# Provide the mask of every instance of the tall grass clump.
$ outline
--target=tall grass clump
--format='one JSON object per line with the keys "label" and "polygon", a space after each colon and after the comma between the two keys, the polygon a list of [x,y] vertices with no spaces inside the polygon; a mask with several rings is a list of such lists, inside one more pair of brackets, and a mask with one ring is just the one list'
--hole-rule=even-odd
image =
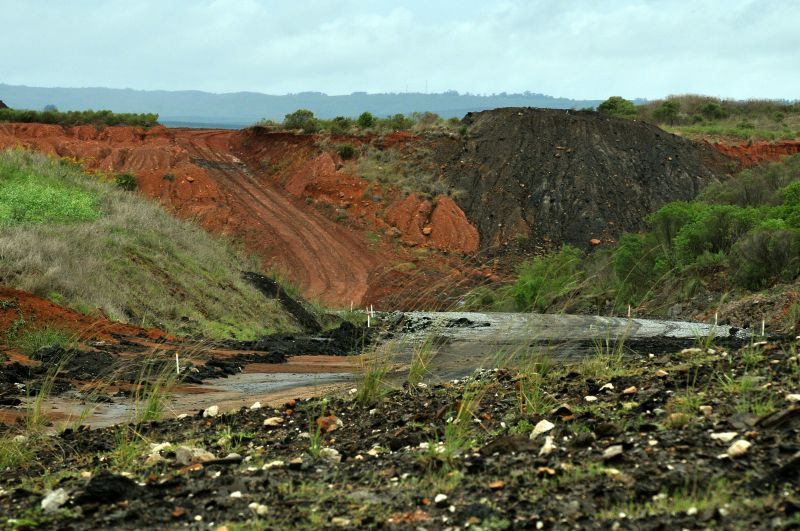
{"label": "tall grass clump", "polygon": [[[6,285],[45,297],[58,296],[60,303],[76,309],[97,308],[112,319],[145,327],[156,326],[174,334],[197,335],[213,339],[230,338],[252,340],[274,331],[292,329],[297,326],[276,300],[268,299],[240,276],[243,270],[259,271],[260,265],[254,257],[244,255],[224,240],[210,235],[193,223],[176,219],[152,200],[120,189],[96,176],[88,175],[72,164],[37,153],[17,149],[0,152],[0,224],[9,219],[0,231],[0,277]],[[53,187],[66,193],[44,194],[45,201],[30,199],[42,214],[14,214],[14,205],[3,207],[3,190],[25,182],[31,191]]]}
{"label": "tall grass clump", "polygon": [[583,253],[579,250],[566,244],[558,251],[545,256],[535,258],[522,264],[519,269],[516,283],[512,286],[512,294],[518,309],[544,312],[558,299],[572,292],[580,285],[582,278],[580,267],[583,259]]}

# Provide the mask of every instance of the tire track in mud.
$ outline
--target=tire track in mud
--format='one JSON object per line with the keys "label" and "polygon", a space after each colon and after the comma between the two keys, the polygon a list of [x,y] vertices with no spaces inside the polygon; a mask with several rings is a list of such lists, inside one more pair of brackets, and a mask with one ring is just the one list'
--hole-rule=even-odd
{"label": "tire track in mud", "polygon": [[[232,154],[232,143],[237,132],[223,131],[197,131],[181,135],[182,144],[196,164],[203,166],[229,197],[229,204],[232,211],[243,224],[252,226],[265,236],[249,237],[247,243],[267,261],[281,265],[292,280],[298,283],[306,297],[317,298],[328,304],[348,305],[351,301],[358,305],[367,291],[369,273],[379,264],[379,258],[370,252],[365,242],[355,234],[339,227],[294,199],[267,179],[259,179],[248,166]],[[265,235],[270,235],[274,241],[274,249],[269,249],[264,244],[268,239]]]}

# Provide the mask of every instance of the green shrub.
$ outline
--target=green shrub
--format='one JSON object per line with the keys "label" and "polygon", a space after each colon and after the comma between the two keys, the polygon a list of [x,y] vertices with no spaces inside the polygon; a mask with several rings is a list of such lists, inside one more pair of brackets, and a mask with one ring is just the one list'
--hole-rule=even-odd
{"label": "green shrub", "polygon": [[580,265],[584,255],[580,250],[565,244],[559,251],[524,262],[518,270],[518,278],[511,291],[518,309],[524,311],[546,311],[559,298],[568,294],[578,287],[582,279]]}
{"label": "green shrub", "polygon": [[619,96],[612,96],[597,106],[597,110],[602,113],[616,116],[629,117],[636,116],[637,110],[634,103]]}
{"label": "green shrub", "polygon": [[69,111],[63,112],[50,109],[43,111],[12,109],[0,109],[0,122],[44,123],[68,126],[81,125],[98,125],[113,126],[120,125],[150,127],[158,125],[158,114],[148,113],[139,114],[133,113],[114,113],[108,110],[95,111],[91,110],[81,111]]}
{"label": "green shrub", "polygon": [[654,213],[648,216],[646,220],[656,239],[664,248],[666,252],[672,253],[674,239],[682,228],[686,225],[696,220],[708,207],[701,203],[693,202],[678,201],[669,203]]}
{"label": "green shrub", "polygon": [[116,186],[124,190],[129,191],[133,191],[137,189],[138,185],[138,181],[135,175],[126,172],[115,175],[115,182]]}
{"label": "green shrub", "polygon": [[792,281],[800,275],[800,231],[794,230],[762,228],[748,234],[735,244],[731,252],[730,261],[736,283],[740,286],[753,290],[762,289],[771,285],[778,281]]}
{"label": "green shrub", "polygon": [[328,127],[331,133],[334,134],[341,135],[348,134],[353,126],[353,121],[352,119],[340,116],[338,116],[331,120]]}
{"label": "green shrub", "polygon": [[306,133],[315,133],[319,128],[319,123],[312,111],[305,109],[300,109],[292,113],[286,115],[283,122],[283,127],[287,129],[299,129]]}
{"label": "green shrub", "polygon": [[407,130],[411,128],[414,124],[414,120],[399,113],[380,121],[380,125],[381,125],[391,130],[397,131],[402,130]]}
{"label": "green shrub", "polygon": [[369,112],[365,111],[358,116],[357,122],[358,126],[363,129],[371,128],[376,124],[376,120],[373,114]]}
{"label": "green shrub", "polygon": [[698,257],[707,252],[712,254],[721,252],[728,253],[730,249],[737,240],[757,225],[764,217],[764,213],[761,209],[749,208],[743,208],[731,205],[709,205],[695,221],[684,226],[675,237],[674,244],[678,262],[685,266],[693,264]]}
{"label": "green shrub", "polygon": [[665,100],[661,105],[654,110],[653,115],[657,122],[673,124],[676,120],[680,111],[680,104],[674,100]]}
{"label": "green shrub", "polygon": [[718,103],[714,102],[710,102],[700,107],[700,113],[706,118],[710,120],[714,120],[723,119],[729,116],[729,113]]}
{"label": "green shrub", "polygon": [[355,155],[355,147],[351,144],[342,144],[337,147],[337,153],[343,160],[347,160],[352,159]]}

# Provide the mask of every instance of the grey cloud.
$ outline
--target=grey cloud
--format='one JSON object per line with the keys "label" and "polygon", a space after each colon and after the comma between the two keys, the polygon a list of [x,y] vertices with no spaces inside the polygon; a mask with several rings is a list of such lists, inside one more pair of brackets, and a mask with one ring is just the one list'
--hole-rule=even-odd
{"label": "grey cloud", "polygon": [[736,97],[799,97],[800,71],[796,66],[800,35],[795,26],[800,14],[799,3],[771,1],[580,1],[432,2],[428,1],[382,2],[363,0],[285,2],[248,0],[16,2],[0,0],[6,28],[0,36],[0,82],[48,86],[104,86],[149,89],[196,89],[224,92],[245,90],[278,93],[312,90],[336,93],[417,90],[439,91],[449,89],[479,93],[527,90],[577,98],[600,98],[612,94],[658,98],[670,93],[697,92]]}

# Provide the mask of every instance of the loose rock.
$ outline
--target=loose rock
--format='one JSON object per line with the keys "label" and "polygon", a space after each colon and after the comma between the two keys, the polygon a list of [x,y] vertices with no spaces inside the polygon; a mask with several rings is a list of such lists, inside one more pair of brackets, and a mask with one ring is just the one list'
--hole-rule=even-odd
{"label": "loose rock", "polygon": [[40,504],[42,509],[45,514],[51,514],[55,512],[69,500],[69,495],[63,488],[59,488],[50,492],[42,499]]}
{"label": "loose rock", "polygon": [[731,458],[736,458],[745,455],[749,450],[752,444],[746,440],[740,439],[735,442],[728,448],[727,453]]}
{"label": "loose rock", "polygon": [[534,439],[543,433],[545,433],[553,429],[555,426],[553,423],[545,419],[538,422],[534,428],[530,435],[530,439]]}

